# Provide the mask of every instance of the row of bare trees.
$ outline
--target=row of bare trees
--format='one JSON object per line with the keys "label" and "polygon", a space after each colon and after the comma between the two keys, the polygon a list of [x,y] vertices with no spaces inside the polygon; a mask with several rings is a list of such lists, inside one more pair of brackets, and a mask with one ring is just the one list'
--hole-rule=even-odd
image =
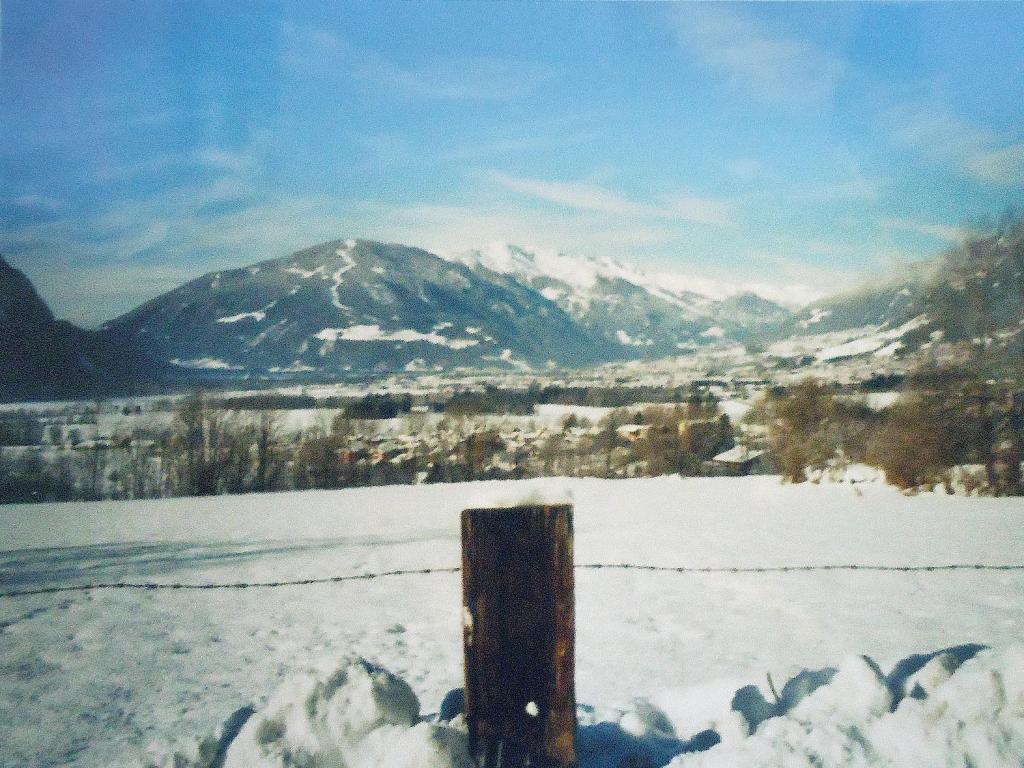
{"label": "row of bare trees", "polygon": [[[673,406],[615,410],[595,426],[570,414],[558,429],[507,438],[478,416],[445,416],[431,427],[423,413],[403,416],[409,439],[405,443],[371,438],[375,428],[342,414],[297,432],[285,430],[281,411],[233,411],[219,402],[196,393],[180,402],[169,428],[116,438],[111,445],[103,441],[51,450],[45,460],[42,449],[24,450],[16,460],[0,452],[0,501],[14,501],[191,496],[424,482],[428,483],[557,475],[614,477],[674,473],[699,474],[708,458],[732,445],[732,428],[727,418],[719,417],[714,402],[699,399]],[[642,434],[628,436],[619,430],[625,424],[642,425]]]}
{"label": "row of bare trees", "polygon": [[796,483],[807,479],[807,470],[823,470],[841,460],[862,462],[884,469],[888,482],[908,490],[942,484],[950,487],[956,467],[973,464],[982,468],[983,478],[977,490],[997,495],[1024,495],[1020,464],[1024,454],[1024,394],[1012,383],[978,379],[966,371],[948,369],[914,377],[893,407],[877,412],[862,403],[845,401],[826,385],[810,380],[767,397],[760,412],[767,424],[774,458],[784,478]]}

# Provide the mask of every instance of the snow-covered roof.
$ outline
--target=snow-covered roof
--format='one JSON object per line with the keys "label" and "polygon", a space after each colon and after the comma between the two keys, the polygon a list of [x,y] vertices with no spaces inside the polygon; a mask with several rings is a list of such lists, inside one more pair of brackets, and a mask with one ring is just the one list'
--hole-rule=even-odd
{"label": "snow-covered roof", "polygon": [[764,450],[751,449],[745,446],[738,445],[713,457],[713,461],[724,463],[743,463],[757,458],[764,454]]}

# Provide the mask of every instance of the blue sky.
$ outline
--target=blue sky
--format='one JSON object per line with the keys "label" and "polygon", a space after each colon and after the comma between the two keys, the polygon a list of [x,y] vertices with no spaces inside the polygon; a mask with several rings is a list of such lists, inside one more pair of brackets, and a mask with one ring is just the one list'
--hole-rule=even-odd
{"label": "blue sky", "polygon": [[641,267],[778,286],[796,297],[831,290],[943,249],[969,226],[1019,203],[1024,186],[1024,4],[644,4],[205,2],[6,0],[0,21],[0,251],[33,279],[59,316],[92,326],[205,271],[253,263],[331,238],[368,237],[452,252],[499,241],[621,259]]}

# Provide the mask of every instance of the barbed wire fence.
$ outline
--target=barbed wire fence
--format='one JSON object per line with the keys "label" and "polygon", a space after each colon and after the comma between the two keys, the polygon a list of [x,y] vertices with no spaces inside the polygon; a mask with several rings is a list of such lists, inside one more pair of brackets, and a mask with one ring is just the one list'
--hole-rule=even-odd
{"label": "barbed wire fence", "polygon": [[[400,569],[386,571],[289,580],[262,581],[181,583],[177,582],[138,582],[122,581],[50,586],[0,592],[0,599],[71,592],[99,590],[236,590],[296,587],[407,576],[462,573],[461,566]],[[654,572],[685,574],[758,574],[842,571],[861,572],[909,572],[992,571],[1024,571],[1024,564],[978,564],[959,563],[932,565],[908,565],[838,564],[727,567],[719,566],[667,566],[619,562],[577,564],[574,569],[594,571],[607,570]]]}

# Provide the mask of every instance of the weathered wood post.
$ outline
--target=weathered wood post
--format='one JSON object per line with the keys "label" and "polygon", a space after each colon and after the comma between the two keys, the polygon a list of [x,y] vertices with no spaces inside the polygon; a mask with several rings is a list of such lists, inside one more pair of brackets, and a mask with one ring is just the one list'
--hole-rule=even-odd
{"label": "weathered wood post", "polygon": [[561,768],[575,765],[574,597],[572,505],[560,504],[473,509],[462,511],[465,702],[470,738],[470,749],[479,766],[486,768]]}

